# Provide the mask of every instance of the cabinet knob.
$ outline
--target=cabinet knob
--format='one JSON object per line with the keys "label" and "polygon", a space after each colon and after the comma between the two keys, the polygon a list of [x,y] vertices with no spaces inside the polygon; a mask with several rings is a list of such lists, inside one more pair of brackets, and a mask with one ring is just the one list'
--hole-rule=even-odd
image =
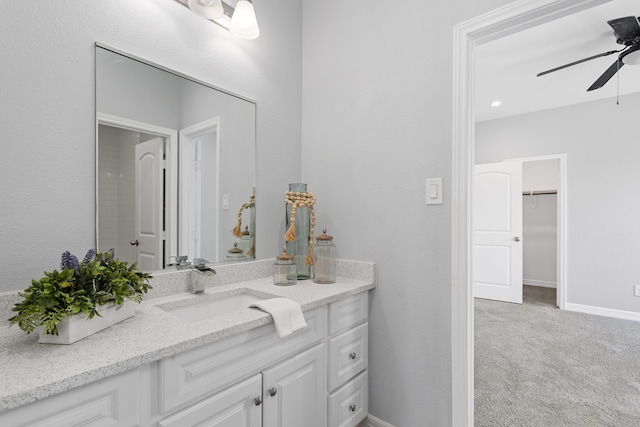
{"label": "cabinet knob", "polygon": [[139,246],[139,241],[137,240],[132,240],[131,242],[130,240],[130,245],[135,246]]}
{"label": "cabinet knob", "polygon": [[349,410],[352,412],[355,412],[356,410],[356,406],[357,405],[353,404],[349,406]]}
{"label": "cabinet knob", "polygon": [[254,399],[254,402],[256,406],[260,406],[262,403],[262,396],[259,396]]}
{"label": "cabinet knob", "polygon": [[353,352],[351,353],[350,353],[349,357],[351,360],[355,360],[357,356],[357,353]]}
{"label": "cabinet knob", "polygon": [[269,390],[269,395],[272,397],[276,395],[277,393],[277,389],[278,388],[274,387]]}

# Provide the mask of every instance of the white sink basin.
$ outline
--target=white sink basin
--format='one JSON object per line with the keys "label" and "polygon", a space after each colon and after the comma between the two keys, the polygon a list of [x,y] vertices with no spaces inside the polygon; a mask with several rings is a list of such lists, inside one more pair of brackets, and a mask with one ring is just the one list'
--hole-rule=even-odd
{"label": "white sink basin", "polygon": [[[240,293],[234,295],[216,298],[210,298],[206,296],[201,296],[197,297],[195,302],[177,307],[165,308],[161,308],[168,312],[187,321],[196,322],[221,316],[227,314],[244,310],[250,310],[249,305],[254,302],[266,299],[266,297],[261,297],[247,293]],[[202,301],[196,301],[201,298],[205,299]]]}

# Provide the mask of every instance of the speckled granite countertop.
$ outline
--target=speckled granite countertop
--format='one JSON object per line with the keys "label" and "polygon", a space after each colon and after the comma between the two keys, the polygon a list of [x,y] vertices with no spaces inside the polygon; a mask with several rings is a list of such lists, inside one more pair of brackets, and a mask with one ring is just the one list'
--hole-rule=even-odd
{"label": "speckled granite countertop", "polygon": [[[258,261],[238,267],[215,267],[222,279],[212,278],[213,287],[206,290],[205,294],[196,296],[185,291],[184,287],[189,273],[163,273],[153,278],[153,293],[135,308],[135,316],[104,330],[70,345],[39,344],[37,334],[27,335],[16,326],[0,328],[0,412],[51,396],[60,392],[138,367],[184,351],[273,322],[270,315],[256,309],[246,310],[197,322],[183,320],[163,310],[159,306],[180,304],[203,297],[230,295],[244,291],[260,296],[287,297],[299,303],[304,311],[371,289],[375,287],[375,263],[340,260],[338,266],[339,277],[336,284],[320,285],[309,280],[299,281],[296,285],[285,287],[273,285],[271,277],[263,278],[273,262]],[[251,273],[242,273],[244,281],[222,284],[233,280],[239,268],[243,270],[252,269],[260,278],[250,279]]]}

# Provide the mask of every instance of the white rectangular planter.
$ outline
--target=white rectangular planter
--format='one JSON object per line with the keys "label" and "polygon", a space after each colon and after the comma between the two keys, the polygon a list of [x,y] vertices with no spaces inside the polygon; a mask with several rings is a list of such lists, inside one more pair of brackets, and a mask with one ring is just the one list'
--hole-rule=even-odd
{"label": "white rectangular planter", "polygon": [[99,309],[100,316],[95,316],[90,320],[83,312],[64,319],[58,323],[57,327],[58,331],[58,336],[54,335],[46,334],[43,327],[38,327],[39,337],[38,343],[61,344],[70,344],[122,321],[134,315],[134,302],[127,301],[123,304],[118,306],[114,304],[106,305]]}

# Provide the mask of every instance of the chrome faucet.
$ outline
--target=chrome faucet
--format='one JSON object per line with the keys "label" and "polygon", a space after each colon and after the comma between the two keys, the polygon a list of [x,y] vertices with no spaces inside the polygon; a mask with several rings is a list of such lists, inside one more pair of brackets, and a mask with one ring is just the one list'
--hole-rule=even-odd
{"label": "chrome faucet", "polygon": [[191,263],[187,261],[188,256],[174,256],[176,263],[169,264],[166,266],[170,267],[174,267],[178,270],[190,269],[191,267]]}
{"label": "chrome faucet", "polygon": [[196,277],[192,279],[191,293],[198,294],[204,293],[204,288],[205,282],[204,277],[211,276],[216,274],[215,270],[207,266],[208,261],[204,259],[200,258],[193,258],[193,267],[196,271]]}

